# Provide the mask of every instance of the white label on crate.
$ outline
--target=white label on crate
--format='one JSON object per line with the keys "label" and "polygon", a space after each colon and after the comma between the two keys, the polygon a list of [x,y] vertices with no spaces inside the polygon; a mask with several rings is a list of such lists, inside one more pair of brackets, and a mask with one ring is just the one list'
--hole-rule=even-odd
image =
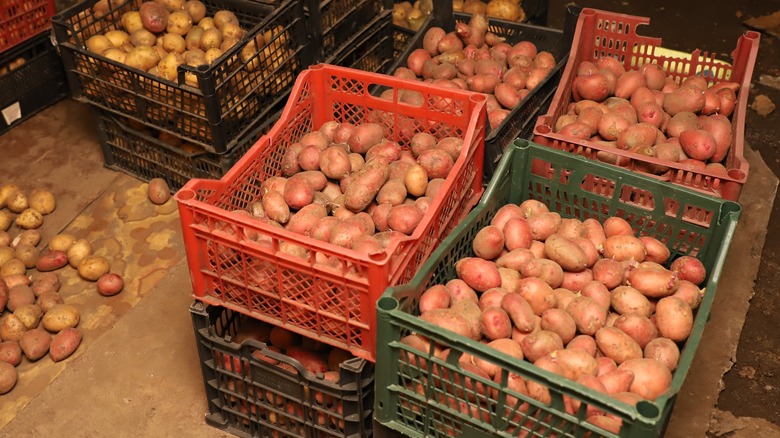
{"label": "white label on crate", "polygon": [[19,102],[15,102],[15,103],[3,109],[2,112],[3,118],[5,119],[6,125],[11,125],[15,121],[22,117],[21,110]]}

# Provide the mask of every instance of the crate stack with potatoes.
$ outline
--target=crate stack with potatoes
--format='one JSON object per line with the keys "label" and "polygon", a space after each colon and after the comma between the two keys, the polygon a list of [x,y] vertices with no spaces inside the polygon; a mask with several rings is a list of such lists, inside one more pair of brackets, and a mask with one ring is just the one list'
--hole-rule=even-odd
{"label": "crate stack with potatoes", "polygon": [[41,110],[67,97],[68,89],[62,63],[49,37],[51,26],[51,18],[55,12],[54,0],[8,0],[0,3],[0,135],[23,122]]}
{"label": "crate stack with potatoes", "polygon": [[537,119],[533,139],[518,139],[508,146],[478,205],[447,237],[408,284],[388,288],[377,302],[376,377],[375,416],[379,426],[406,436],[446,437],[489,436],[503,437],[530,436],[662,437],[705,329],[741,211],[737,198],[749,172],[743,153],[744,116],[759,34],[749,31],[740,37],[729,63],[699,50],[687,54],[663,49],[660,38],[640,36],[650,19],[586,8],[581,9],[567,65],[547,111]]}
{"label": "crate stack with potatoes", "polygon": [[53,17],[54,32],[66,71],[72,97],[94,108],[98,116],[106,165],[145,180],[161,177],[173,192],[194,177],[221,177],[278,118],[297,74],[312,62],[315,56],[308,35],[303,0],[289,0],[272,5],[246,0],[212,1],[161,0],[157,1],[125,0],[86,0]]}
{"label": "crate stack with potatoes", "polygon": [[193,179],[174,195],[178,205],[195,303],[191,308],[209,408],[208,423],[247,436],[327,437],[362,437],[371,435],[373,419],[376,335],[375,301],[388,286],[408,282],[447,233],[454,228],[478,200],[482,192],[482,163],[486,122],[485,96],[330,64],[318,64],[300,73],[281,119],[221,180]]}

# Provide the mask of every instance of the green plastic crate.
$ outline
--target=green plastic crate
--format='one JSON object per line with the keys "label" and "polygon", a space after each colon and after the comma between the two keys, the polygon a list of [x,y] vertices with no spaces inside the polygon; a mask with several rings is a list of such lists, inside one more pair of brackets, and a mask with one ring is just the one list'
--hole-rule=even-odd
{"label": "green plastic crate", "polygon": [[[507,150],[481,201],[469,215],[440,245],[409,284],[387,289],[377,303],[376,401],[375,418],[380,424],[412,437],[467,437],[471,438],[524,436],[543,437],[554,436],[653,437],[661,435],[694,356],[709,316],[721,271],[741,210],[737,203],[711,197],[677,186],[523,140],[516,140]],[[670,389],[653,402],[641,402],[634,407],[539,368],[526,361],[520,361],[474,341],[422,321],[417,317],[419,296],[429,285],[441,284],[456,277],[454,263],[462,257],[473,256],[472,241],[477,232],[489,222],[499,208],[508,203],[518,203],[531,198],[540,200],[565,217],[605,219],[610,216],[619,216],[629,221],[638,235],[650,235],[666,243],[672,252],[671,260],[682,255],[697,255],[707,268],[706,292],[696,314],[693,331],[681,351],[681,357]],[[421,352],[401,344],[399,340],[412,332],[428,338],[442,346],[496,363],[503,369],[499,383],[485,380],[462,370],[457,363],[460,354],[450,354],[446,362],[434,357],[432,351]],[[553,401],[546,405],[508,389],[507,379],[509,373],[547,385]],[[623,425],[618,436],[585,422],[585,409],[588,405],[618,416]],[[490,403],[463,382],[467,376],[497,391],[499,395]],[[576,415],[566,413],[563,396],[581,399],[583,406]],[[504,404],[508,395],[516,397],[528,408],[525,412]],[[438,400],[458,401],[457,410]],[[441,378],[445,384],[434,385]]]}

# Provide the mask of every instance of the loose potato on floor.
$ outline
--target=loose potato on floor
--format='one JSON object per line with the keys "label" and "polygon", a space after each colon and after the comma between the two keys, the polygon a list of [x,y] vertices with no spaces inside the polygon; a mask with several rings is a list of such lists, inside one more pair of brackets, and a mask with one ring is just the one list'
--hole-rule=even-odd
{"label": "loose potato on floor", "polygon": [[78,329],[72,328],[66,328],[55,335],[52,340],[49,349],[50,357],[56,362],[60,361],[70,356],[78,347],[82,339],[82,334]]}
{"label": "loose potato on floor", "polygon": [[108,261],[103,256],[89,255],[81,260],[78,267],[78,274],[84,279],[90,281],[97,281],[102,276],[110,271],[110,266]]}
{"label": "loose potato on floor", "polygon": [[0,319],[0,339],[7,341],[18,341],[26,331],[26,327],[24,325],[15,315],[8,313]]}
{"label": "loose potato on floor", "polygon": [[15,367],[9,364],[4,362],[0,362],[0,395],[8,393],[15,385],[17,381],[18,377],[17,371]]}
{"label": "loose potato on floor", "polygon": [[28,244],[21,244],[16,247],[15,252],[15,257],[23,262],[24,266],[29,269],[35,267],[37,263],[40,256],[38,251],[35,247]]}
{"label": "loose potato on floor", "polygon": [[30,195],[28,201],[29,207],[37,211],[42,215],[46,215],[52,213],[56,207],[56,200],[52,192],[44,190],[34,190]]}
{"label": "loose potato on floor", "polygon": [[37,328],[43,315],[42,309],[37,304],[31,303],[33,304],[25,304],[16,308],[13,314],[20,320],[27,330]]}
{"label": "loose potato on floor", "polygon": [[71,245],[77,240],[76,237],[71,234],[66,233],[62,233],[55,236],[50,239],[48,249],[51,251],[60,251],[67,252]]}
{"label": "loose potato on floor", "polygon": [[35,328],[25,333],[19,342],[20,347],[25,356],[28,360],[33,361],[37,360],[44,356],[49,350],[52,339],[51,335],[42,328]]}
{"label": "loose potato on floor", "polygon": [[0,230],[4,231],[9,229],[14,220],[14,216],[10,213],[7,211],[3,210],[1,211],[0,212]]}
{"label": "loose potato on floor", "polygon": [[18,342],[16,341],[5,341],[0,343],[0,362],[7,363],[13,366],[17,366],[21,361],[21,355],[22,351]]}
{"label": "loose potato on floor", "polygon": [[36,304],[41,308],[44,313],[48,312],[54,305],[64,303],[63,299],[58,292],[52,291],[44,291],[37,297]]}
{"label": "loose potato on floor", "polygon": [[153,203],[157,205],[162,205],[170,199],[170,189],[167,183],[164,179],[160,178],[155,178],[150,180],[148,186],[148,194],[149,200]]}
{"label": "loose potato on floor", "polygon": [[56,304],[47,311],[43,317],[43,325],[46,330],[53,333],[57,333],[65,329],[75,327],[78,325],[80,317],[78,309],[75,306],[67,304]]}
{"label": "loose potato on floor", "polygon": [[40,272],[47,272],[56,270],[61,268],[68,264],[67,252],[55,250],[50,250],[38,257],[34,266]]}
{"label": "loose potato on floor", "polygon": [[68,248],[67,253],[68,261],[71,266],[77,269],[79,265],[84,258],[92,254],[92,246],[87,240],[83,239],[78,239]]}
{"label": "loose potato on floor", "polygon": [[117,274],[113,273],[108,273],[101,276],[97,281],[97,288],[100,295],[105,296],[112,296],[118,294],[122,290],[124,285],[122,277]]}
{"label": "loose potato on floor", "polygon": [[41,239],[41,235],[39,231],[34,229],[30,229],[23,231],[15,237],[11,243],[11,246],[15,248],[21,245],[29,245],[35,247],[40,243]]}
{"label": "loose potato on floor", "polygon": [[36,210],[31,208],[27,208],[22,211],[15,219],[16,225],[26,230],[39,228],[43,223],[43,217],[41,213]]}

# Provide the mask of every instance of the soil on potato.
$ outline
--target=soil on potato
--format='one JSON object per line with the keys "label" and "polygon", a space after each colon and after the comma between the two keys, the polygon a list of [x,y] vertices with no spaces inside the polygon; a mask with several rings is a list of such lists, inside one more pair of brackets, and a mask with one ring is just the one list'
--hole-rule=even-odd
{"label": "soil on potato", "polygon": [[[780,282],[780,203],[775,198],[759,271],[746,321],[742,330],[735,365],[724,377],[724,388],[718,399],[718,409],[729,412],[738,417],[751,417],[762,418],[777,424],[780,418],[780,332],[777,328],[777,313],[780,294],[777,287]],[[691,40],[708,42],[700,49],[713,51],[720,59],[727,59],[734,49],[738,37],[748,29],[742,22],[749,18],[770,14],[780,10],[780,1],[740,2],[697,0],[684,1],[658,0],[652,2],[617,0],[576,1],[579,6],[589,7],[651,18],[651,29],[663,23],[652,36],[663,36],[663,47],[689,52],[697,47],[690,47]],[[780,175],[780,108],[765,116],[760,116],[753,110],[747,110],[745,142],[758,152],[775,175]],[[762,33],[748,106],[761,94],[767,96],[774,104],[780,106],[780,90],[759,83],[761,75],[780,77],[780,41],[772,35]],[[561,28],[563,7],[568,1],[550,0],[548,26]]]}

